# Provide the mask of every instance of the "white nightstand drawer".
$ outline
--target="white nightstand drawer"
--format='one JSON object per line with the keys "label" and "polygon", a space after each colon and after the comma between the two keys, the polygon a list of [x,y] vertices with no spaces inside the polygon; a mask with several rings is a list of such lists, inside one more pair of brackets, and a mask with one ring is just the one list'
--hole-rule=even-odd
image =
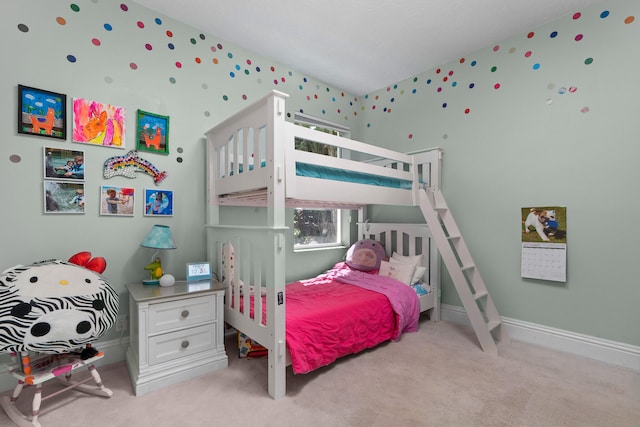
{"label": "white nightstand drawer", "polygon": [[149,364],[152,365],[187,356],[196,353],[213,349],[216,342],[216,328],[209,325],[205,325],[197,327],[155,336],[149,338]]}
{"label": "white nightstand drawer", "polygon": [[199,297],[180,300],[149,305],[149,329],[148,333],[152,334],[179,328],[187,327],[201,323],[214,321],[217,317],[216,308],[216,295],[210,295]]}

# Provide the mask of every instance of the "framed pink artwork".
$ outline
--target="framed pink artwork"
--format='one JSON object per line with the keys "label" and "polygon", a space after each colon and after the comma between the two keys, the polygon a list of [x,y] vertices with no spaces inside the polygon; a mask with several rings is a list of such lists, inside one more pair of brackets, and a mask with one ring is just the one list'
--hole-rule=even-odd
{"label": "framed pink artwork", "polygon": [[73,98],[73,142],[104,146],[114,148],[125,148],[125,108],[80,98]]}

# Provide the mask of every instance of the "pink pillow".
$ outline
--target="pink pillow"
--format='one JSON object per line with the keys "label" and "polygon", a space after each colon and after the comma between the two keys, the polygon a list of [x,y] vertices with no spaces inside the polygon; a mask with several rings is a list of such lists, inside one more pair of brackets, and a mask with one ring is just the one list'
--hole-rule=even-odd
{"label": "pink pillow", "polygon": [[381,261],[387,261],[388,259],[383,246],[381,243],[370,239],[364,239],[356,242],[348,250],[345,261],[348,266],[354,269],[363,271],[379,270]]}

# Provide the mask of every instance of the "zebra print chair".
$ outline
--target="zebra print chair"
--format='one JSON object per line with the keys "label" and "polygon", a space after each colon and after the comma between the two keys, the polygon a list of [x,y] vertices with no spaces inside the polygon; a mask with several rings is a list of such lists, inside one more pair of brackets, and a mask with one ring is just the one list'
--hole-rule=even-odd
{"label": "zebra print chair", "polygon": [[[10,353],[15,364],[9,369],[18,382],[12,396],[0,398],[0,404],[10,418],[20,426],[39,426],[38,417],[40,402],[57,394],[42,397],[42,386],[44,382],[55,378],[78,390],[110,398],[112,391],[104,387],[93,362],[105,356],[91,345],[114,325],[118,314],[118,295],[101,274],[107,266],[103,258],[92,258],[89,252],[80,252],[67,261],[49,260],[25,266],[15,266],[0,274],[0,352]],[[27,417],[18,410],[15,404],[24,387],[30,385],[36,386],[31,417]],[[71,381],[71,371],[87,366],[92,376],[80,382]],[[91,379],[95,380],[96,386],[84,385]]]}

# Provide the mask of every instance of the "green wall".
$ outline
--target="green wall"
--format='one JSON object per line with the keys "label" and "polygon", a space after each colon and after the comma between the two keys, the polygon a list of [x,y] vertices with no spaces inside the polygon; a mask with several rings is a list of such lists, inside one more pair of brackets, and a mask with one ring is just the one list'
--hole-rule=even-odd
{"label": "green wall", "polygon": [[[205,258],[204,131],[274,88],[290,94],[287,115],[300,111],[349,126],[354,138],[404,151],[436,146],[444,148],[443,190],[502,316],[639,346],[640,338],[633,328],[640,320],[636,305],[640,296],[634,265],[639,239],[631,218],[640,211],[632,185],[638,181],[637,156],[636,77],[640,63],[640,5],[631,0],[606,1],[581,11],[580,18],[570,15],[439,67],[365,96],[350,95],[313,78],[129,2],[12,0],[3,5],[1,51],[3,62],[0,113],[2,178],[0,197],[3,202],[1,268],[51,258],[66,258],[84,249],[109,261],[105,275],[120,292],[123,314],[128,310],[125,284],[145,278],[150,251],[138,245],[153,223],[171,225],[178,248],[163,255],[165,270],[183,278],[185,263]],[[72,117],[70,109],[66,141],[16,133],[17,84],[63,93],[69,98],[86,98],[126,108],[126,151],[71,142]],[[170,116],[170,147],[168,156],[141,152],[141,156],[169,174],[159,187],[175,191],[175,215],[160,219],[142,216],[142,200],[138,199],[134,217],[99,216],[99,190],[102,185],[131,186],[139,193],[155,186],[150,176],[103,178],[102,167],[105,160],[134,148],[136,109]],[[552,204],[568,207],[568,283],[525,280],[520,277],[520,207]],[[45,146],[85,150],[88,170],[85,184],[86,214],[43,214],[43,150]],[[294,255],[287,275],[290,280],[321,270],[342,257],[343,250]],[[417,209],[371,208],[371,220],[422,221]],[[449,279],[445,277],[442,302],[460,305]],[[243,212],[247,222],[259,221],[259,210]],[[16,164],[9,159],[15,154],[22,159]],[[628,16],[639,16],[628,24]]]}
{"label": "green wall", "polygon": [[[640,239],[635,219],[640,211],[640,205],[634,185],[640,182],[640,169],[636,164],[640,154],[637,101],[640,96],[637,78],[640,67],[640,3],[633,0],[606,1],[521,34],[368,95],[361,104],[364,126],[353,137],[404,151],[433,146],[443,147],[443,192],[501,315],[514,319],[639,346],[640,340],[636,325],[640,324],[637,258]],[[522,207],[550,205],[567,207],[567,283],[520,278]],[[383,207],[370,210],[371,220],[392,220],[399,209]],[[461,305],[449,278],[445,277],[442,302]],[[420,214],[414,209],[404,214],[418,221]]]}

